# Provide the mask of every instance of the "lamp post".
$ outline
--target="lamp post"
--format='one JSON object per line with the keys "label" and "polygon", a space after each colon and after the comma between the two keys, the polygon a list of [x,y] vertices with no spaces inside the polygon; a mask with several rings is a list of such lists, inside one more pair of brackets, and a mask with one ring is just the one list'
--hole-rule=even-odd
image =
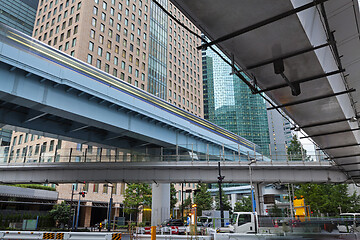
{"label": "lamp post", "polygon": [[107,219],[108,217],[108,223],[107,228],[110,233],[111,227],[111,214],[112,206],[113,196],[112,198],[113,194],[113,191],[114,185],[110,185],[110,183],[107,184],[103,186],[106,187],[111,187],[111,194],[108,206],[108,214]]}
{"label": "lamp post", "polygon": [[220,162],[218,162],[218,168],[219,174],[218,179],[219,195],[220,214],[221,218],[221,227],[224,227],[224,211],[222,199],[222,188],[221,186],[223,179],[226,177],[221,175],[221,169]]}
{"label": "lamp post", "polygon": [[75,187],[75,185],[72,185],[71,201],[71,206],[70,211],[73,215],[72,222],[72,231],[74,231],[75,219],[75,212],[74,214],[72,210],[73,208],[73,198]]}
{"label": "lamp post", "polygon": [[79,222],[80,209],[81,203],[80,205],[81,201],[80,196],[82,196],[84,198],[87,192],[86,191],[83,191],[78,193],[79,194],[78,205],[76,219],[75,231],[77,231],[78,226]]}
{"label": "lamp post", "polygon": [[251,195],[252,211],[254,214],[255,210],[254,197],[254,193],[252,179],[252,173],[251,164],[256,163],[256,159],[252,159],[254,160],[251,160],[249,164],[248,163],[249,169],[250,185],[251,191]]}

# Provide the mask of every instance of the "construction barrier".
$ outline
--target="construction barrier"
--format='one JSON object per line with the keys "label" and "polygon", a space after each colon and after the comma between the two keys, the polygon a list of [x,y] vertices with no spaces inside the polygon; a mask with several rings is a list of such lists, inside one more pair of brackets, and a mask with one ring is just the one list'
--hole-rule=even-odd
{"label": "construction barrier", "polygon": [[121,233],[91,232],[64,232],[66,233],[58,232],[39,232],[19,231],[0,231],[0,240],[40,240],[44,239],[59,240],[121,240]]}

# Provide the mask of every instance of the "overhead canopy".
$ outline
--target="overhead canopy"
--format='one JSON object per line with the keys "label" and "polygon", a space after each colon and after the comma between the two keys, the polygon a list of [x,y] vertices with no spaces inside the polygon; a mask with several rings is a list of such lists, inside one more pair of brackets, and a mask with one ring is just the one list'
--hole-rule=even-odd
{"label": "overhead canopy", "polygon": [[360,51],[359,28],[359,8],[357,0],[306,0],[221,0],[170,0],[213,42],[203,45],[203,49],[215,44],[230,58],[234,59],[235,64],[245,72],[253,81],[257,88],[266,93],[270,99],[299,125],[331,158],[338,165],[355,181],[360,181],[360,142],[358,112],[360,108]]}

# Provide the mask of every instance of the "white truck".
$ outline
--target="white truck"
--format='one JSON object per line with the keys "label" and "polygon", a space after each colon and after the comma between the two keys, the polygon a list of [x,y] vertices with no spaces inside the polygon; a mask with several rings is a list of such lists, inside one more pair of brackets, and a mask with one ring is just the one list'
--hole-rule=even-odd
{"label": "white truck", "polygon": [[[234,212],[233,214],[231,223],[229,227],[229,232],[234,233],[258,233],[259,225],[258,217],[256,213],[250,212]],[[223,230],[225,229],[220,229]]]}
{"label": "white truck", "polygon": [[[221,211],[217,210],[203,210],[202,212],[202,216],[198,217],[198,222],[201,222],[202,226],[216,229],[221,227]],[[230,224],[230,222],[229,211],[224,211],[224,226],[229,226]]]}
{"label": "white truck", "polygon": [[[257,213],[249,212],[234,212],[232,216],[231,223],[228,227],[218,228],[217,231],[220,232],[234,233],[245,234],[270,234],[279,233],[283,231],[282,227],[279,226],[280,223],[276,220],[273,220],[269,217],[264,216],[260,219]],[[261,226],[259,225],[261,221]]]}

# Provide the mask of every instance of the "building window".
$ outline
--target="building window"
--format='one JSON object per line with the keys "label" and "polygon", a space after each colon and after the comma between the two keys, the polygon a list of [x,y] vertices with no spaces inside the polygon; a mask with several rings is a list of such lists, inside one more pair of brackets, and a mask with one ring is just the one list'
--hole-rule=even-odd
{"label": "building window", "polygon": [[98,193],[98,189],[99,185],[98,183],[95,183],[93,187],[93,192]]}
{"label": "building window", "polygon": [[87,59],[87,63],[92,64],[92,55],[88,54]]}
{"label": "building window", "polygon": [[101,69],[101,60],[97,59],[96,66],[97,68]]}
{"label": "building window", "polygon": [[89,50],[92,51],[94,50],[94,43],[90,41],[89,44]]}
{"label": "building window", "polygon": [[98,55],[101,56],[102,56],[102,48],[100,47],[98,47]]}

